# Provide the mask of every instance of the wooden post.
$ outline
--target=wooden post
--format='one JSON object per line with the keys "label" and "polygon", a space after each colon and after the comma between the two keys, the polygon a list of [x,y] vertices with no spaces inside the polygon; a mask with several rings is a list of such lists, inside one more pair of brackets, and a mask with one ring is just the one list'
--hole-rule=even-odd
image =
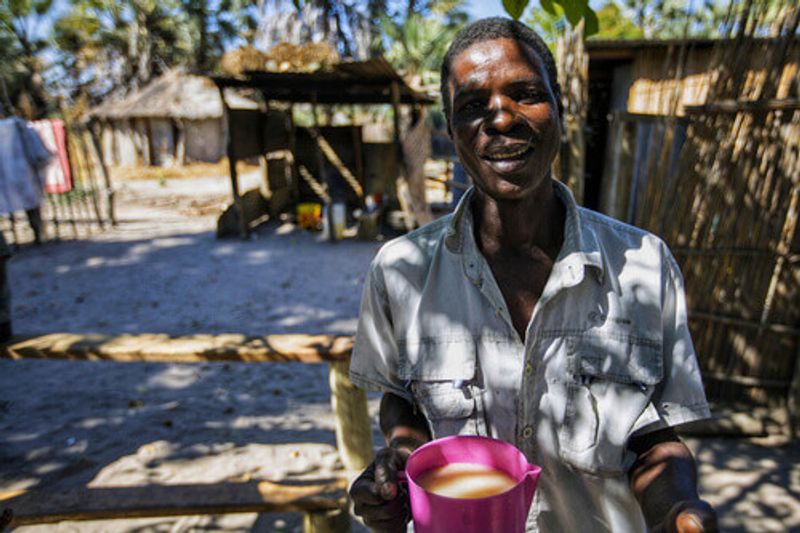
{"label": "wooden post", "polygon": [[[70,145],[71,138],[74,132],[65,126],[66,134],[66,139],[65,146],[67,158],[70,169],[71,176],[73,187],[73,191],[77,191],[78,179],[76,160],[77,155]],[[66,204],[65,207],[68,211],[71,218],[70,222],[73,230],[73,234],[76,239],[79,238],[77,226],[77,216],[73,200],[66,194],[61,196]]]}
{"label": "wooden post", "polygon": [[578,204],[583,205],[585,154],[585,139],[582,131],[586,121],[588,94],[588,57],[583,40],[584,21],[580,21],[575,28],[566,32],[557,42],[558,72],[561,77],[560,83],[563,91],[564,107],[564,123],[566,142],[561,151],[561,165],[565,173],[560,179],[571,188]]}
{"label": "wooden post", "polygon": [[367,409],[367,397],[364,391],[355,387],[349,378],[349,361],[331,361],[329,365],[329,377],[331,392],[331,400],[335,418],[337,446],[342,462],[347,470],[357,472],[367,467],[373,461],[373,445],[371,425]]}
{"label": "wooden post", "polygon": [[397,160],[399,165],[398,168],[402,168],[403,164],[403,158],[400,128],[400,103],[399,84],[397,81],[393,81],[391,85],[391,102],[393,114],[393,139],[395,147]]}
{"label": "wooden post", "polygon": [[304,520],[303,529],[304,533],[349,533],[351,530],[351,520],[349,514],[346,510],[334,510],[336,511],[304,513]]}
{"label": "wooden post", "polygon": [[238,177],[236,169],[235,148],[233,130],[230,118],[230,110],[224,96],[224,89],[218,86],[218,89],[223,109],[223,118],[226,129],[226,154],[228,159],[231,184],[235,208],[238,217],[240,238],[246,238],[249,230],[245,216],[239,189]]}
{"label": "wooden post", "polygon": [[99,204],[97,200],[97,186],[95,176],[95,168],[92,161],[85,140],[86,142],[85,134],[82,128],[76,128],[76,132],[78,136],[78,143],[81,150],[83,160],[91,190],[91,201],[98,226],[101,230],[105,227],[100,210]]}
{"label": "wooden post", "polygon": [[398,173],[396,177],[396,189],[397,197],[404,215],[404,220],[407,231],[411,231],[414,227],[415,219],[411,203],[410,193],[402,145],[400,126],[400,97],[399,84],[396,80],[391,83],[391,95],[393,115],[393,136]]}
{"label": "wooden post", "polygon": [[[325,163],[323,154],[318,143],[315,143],[315,152],[319,176],[319,181],[325,184],[330,199],[326,204],[326,220],[328,228],[328,238],[330,242],[336,242],[337,238],[334,226],[333,213],[333,201],[331,181],[325,169]],[[312,96],[312,113],[314,121],[312,127],[315,131],[317,136],[321,135],[319,131],[319,125],[317,103],[317,96],[315,92]]]}
{"label": "wooden post", "polygon": [[100,166],[104,182],[107,204],[108,216],[112,226],[117,226],[117,221],[115,216],[114,203],[114,193],[110,177],[99,139],[95,130],[95,123],[92,123],[88,128],[90,135]]}
{"label": "wooden post", "polygon": [[[356,124],[356,118],[355,107],[351,105],[351,129],[353,141],[356,176],[356,178],[363,188],[365,184],[364,179],[364,167],[362,147],[363,135],[360,129]],[[364,198],[361,198],[362,202],[362,206]]]}
{"label": "wooden post", "polygon": [[296,151],[296,125],[294,117],[294,104],[290,104],[288,112],[289,116],[288,149],[291,155],[290,167],[291,171],[291,184],[290,191],[291,199],[295,202],[299,200],[299,175]]}

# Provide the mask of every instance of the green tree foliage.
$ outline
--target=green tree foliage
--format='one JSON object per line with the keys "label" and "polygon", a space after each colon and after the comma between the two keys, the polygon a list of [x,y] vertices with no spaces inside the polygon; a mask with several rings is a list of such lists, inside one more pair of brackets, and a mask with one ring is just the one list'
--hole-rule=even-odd
{"label": "green tree foliage", "polygon": [[[383,31],[388,41],[386,57],[396,68],[422,85],[431,84],[438,84],[438,72],[445,53],[455,34],[467,21],[463,0],[445,0],[436,2],[416,2],[413,8],[393,16],[384,16],[381,22]],[[410,7],[415,2],[409,2]]]}
{"label": "green tree foliage", "polygon": [[[566,20],[573,28],[583,21],[584,23],[584,35],[588,37],[598,32],[598,16],[589,4],[589,0],[540,0],[541,9],[547,14],[538,13],[534,11],[532,16],[542,19],[550,18]],[[513,18],[519,20],[528,6],[531,0],[503,0],[504,9]]]}
{"label": "green tree foliage", "polygon": [[598,32],[592,38],[613,40],[616,39],[639,39],[644,37],[644,31],[625,15],[621,8],[612,0],[604,4],[597,12],[599,27]]}
{"label": "green tree foliage", "polygon": [[0,3],[0,52],[2,56],[0,63],[0,100],[4,115],[16,113],[33,118],[45,115],[48,111],[51,104],[44,89],[44,78],[45,62],[42,57],[43,52],[47,46],[47,41],[41,35],[42,18],[51,10],[53,0],[9,0]]}
{"label": "green tree foliage", "polygon": [[59,61],[72,83],[62,88],[68,92],[84,93],[95,98],[114,92],[124,92],[143,85],[172,66],[186,63],[190,56],[191,44],[184,21],[174,0],[73,0],[71,10],[56,22],[53,29],[53,40],[60,54]]}
{"label": "green tree foliage", "polygon": [[210,72],[216,67],[228,44],[241,39],[247,42],[251,42],[256,26],[256,19],[249,0],[219,0],[212,3],[208,0],[180,0],[180,6],[182,13],[186,18],[191,46],[193,53],[191,64],[194,69],[201,72]]}

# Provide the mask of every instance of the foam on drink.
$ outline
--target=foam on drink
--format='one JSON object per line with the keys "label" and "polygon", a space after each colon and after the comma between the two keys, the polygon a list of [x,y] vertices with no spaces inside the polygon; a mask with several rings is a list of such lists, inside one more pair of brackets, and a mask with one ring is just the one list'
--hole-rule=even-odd
{"label": "foam on drink", "polygon": [[428,491],[439,495],[454,498],[474,499],[487,497],[502,493],[515,486],[517,482],[506,473],[486,465],[471,463],[452,463],[424,472],[417,481],[419,485]]}

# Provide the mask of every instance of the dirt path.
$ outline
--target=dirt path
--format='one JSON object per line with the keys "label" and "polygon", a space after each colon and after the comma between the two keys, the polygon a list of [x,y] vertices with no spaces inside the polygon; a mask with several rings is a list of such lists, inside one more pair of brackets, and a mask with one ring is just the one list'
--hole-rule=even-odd
{"label": "dirt path", "polygon": [[[0,491],[37,486],[155,482],[210,481],[247,477],[280,478],[323,474],[337,468],[326,369],[323,365],[199,364],[195,365],[119,364],[104,362],[0,361]],[[317,241],[316,235],[294,231],[291,226],[273,226],[250,241],[219,241],[214,238],[215,213],[229,195],[225,178],[206,179],[127,182],[119,193],[119,227],[85,240],[27,248],[10,262],[14,328],[19,335],[59,331],[114,333],[161,332],[176,334],[235,332],[249,334],[292,332],[353,333],[364,274],[379,244],[348,241],[334,245]],[[703,495],[720,509],[723,531],[800,531],[800,446],[770,442],[726,439],[691,439],[689,443],[699,457]],[[95,522],[19,529],[27,531],[290,531],[300,528],[297,515],[246,515]]]}

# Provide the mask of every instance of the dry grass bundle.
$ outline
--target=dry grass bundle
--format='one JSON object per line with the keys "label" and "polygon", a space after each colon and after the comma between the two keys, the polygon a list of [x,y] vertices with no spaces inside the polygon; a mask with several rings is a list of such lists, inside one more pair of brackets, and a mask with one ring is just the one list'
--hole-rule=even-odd
{"label": "dry grass bundle", "polygon": [[230,51],[224,54],[221,61],[221,68],[224,73],[231,76],[238,76],[249,70],[261,71],[266,70],[267,54],[256,49],[251,46],[244,46],[234,50]]}
{"label": "dry grass bundle", "polygon": [[267,70],[277,72],[312,72],[327,68],[338,63],[340,59],[336,50],[329,43],[309,43],[301,45],[295,45],[288,43],[280,43],[267,52]]}
{"label": "dry grass bundle", "polygon": [[250,46],[246,46],[227,53],[222,57],[221,68],[226,75],[237,76],[247,71],[294,72],[313,72],[326,69],[340,62],[339,54],[330,44],[322,42],[297,45],[281,42],[266,52],[262,52]]}

